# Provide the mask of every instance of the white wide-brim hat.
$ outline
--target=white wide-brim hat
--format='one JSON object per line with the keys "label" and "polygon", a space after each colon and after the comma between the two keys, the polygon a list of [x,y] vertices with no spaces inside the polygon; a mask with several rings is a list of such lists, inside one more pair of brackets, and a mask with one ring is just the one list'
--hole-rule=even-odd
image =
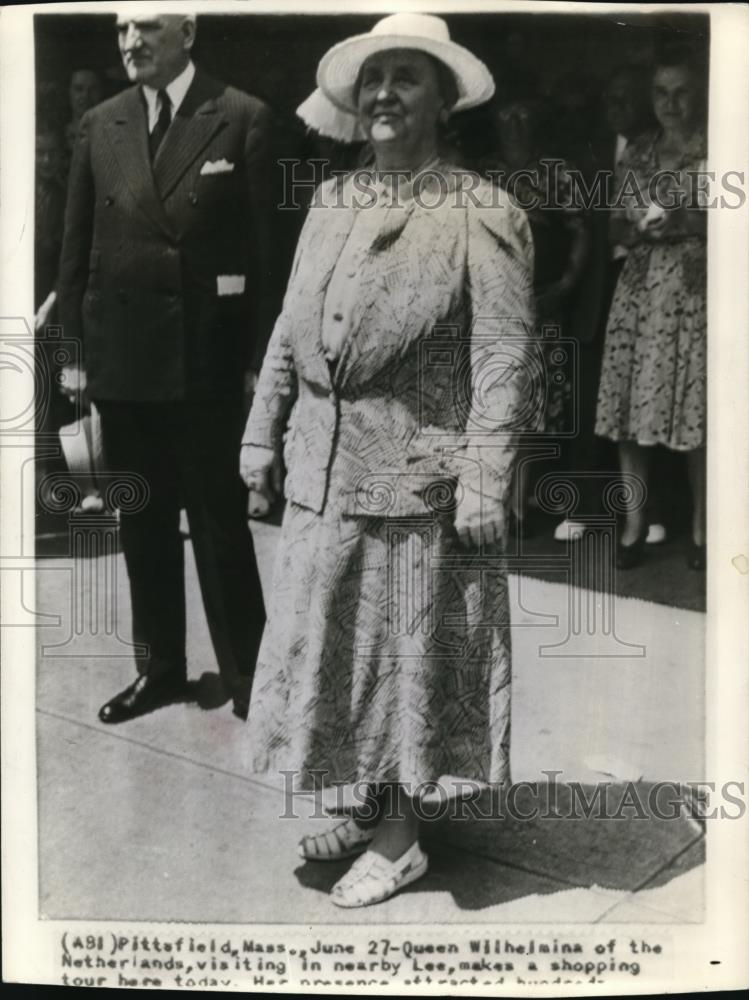
{"label": "white wide-brim hat", "polygon": [[494,93],[495,85],[491,74],[485,64],[466,49],[451,40],[446,23],[440,17],[415,13],[400,13],[383,18],[366,34],[354,36],[335,45],[321,58],[316,77],[318,88],[296,111],[307,125],[324,135],[343,141],[353,141],[364,137],[359,126],[354,89],[363,63],[374,53],[395,49],[413,49],[425,52],[439,60],[452,72],[456,85],[458,97],[451,111],[460,111],[477,106],[489,100]]}

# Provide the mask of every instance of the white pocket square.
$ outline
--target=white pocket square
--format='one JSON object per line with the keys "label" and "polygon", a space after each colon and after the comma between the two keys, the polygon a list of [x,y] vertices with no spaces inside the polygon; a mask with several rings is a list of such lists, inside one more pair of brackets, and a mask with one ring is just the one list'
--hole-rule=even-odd
{"label": "white pocket square", "polygon": [[202,165],[200,173],[202,175],[224,173],[229,173],[233,171],[236,165],[222,158],[222,159],[215,161],[207,161]]}
{"label": "white pocket square", "polygon": [[246,281],[245,275],[217,275],[217,295],[222,296],[241,295],[244,293]]}

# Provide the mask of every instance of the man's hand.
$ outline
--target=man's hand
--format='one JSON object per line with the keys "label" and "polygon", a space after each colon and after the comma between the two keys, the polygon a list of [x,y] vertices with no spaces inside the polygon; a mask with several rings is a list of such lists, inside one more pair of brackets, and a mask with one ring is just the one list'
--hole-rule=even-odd
{"label": "man's hand", "polygon": [[60,385],[60,391],[72,402],[76,402],[85,396],[87,385],[86,373],[84,369],[76,366],[67,366],[62,369],[61,373],[62,379]]}
{"label": "man's hand", "polygon": [[252,370],[247,370],[244,374],[243,392],[244,402],[244,412],[247,417],[251,408],[258,381],[258,373]]}

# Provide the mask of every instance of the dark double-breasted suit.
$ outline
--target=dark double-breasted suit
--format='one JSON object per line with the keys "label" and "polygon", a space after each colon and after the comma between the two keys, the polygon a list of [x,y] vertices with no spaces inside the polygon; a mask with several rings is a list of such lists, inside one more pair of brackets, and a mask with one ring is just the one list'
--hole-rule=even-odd
{"label": "dark double-breasted suit", "polygon": [[140,511],[121,517],[121,534],[131,585],[135,641],[148,647],[138,667],[152,673],[185,671],[185,614],[183,550],[179,528],[179,508],[186,507],[206,613],[222,675],[232,689],[246,685],[264,622],[263,601],[246,519],[244,491],[238,476],[238,453],[243,421],[244,372],[259,369],[269,328],[269,111],[261,102],[197,71],[151,163],[146,104],[140,87],[134,87],[89,111],[83,118],[71,168],[59,287],[61,317],[66,336],[81,338],[89,395],[101,409],[105,448],[111,471],[139,473],[148,484],[149,498]]}

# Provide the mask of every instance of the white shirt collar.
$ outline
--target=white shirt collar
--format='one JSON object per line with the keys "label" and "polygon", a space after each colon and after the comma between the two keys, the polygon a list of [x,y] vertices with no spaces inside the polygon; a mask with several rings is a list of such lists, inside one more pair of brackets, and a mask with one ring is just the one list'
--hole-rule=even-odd
{"label": "white shirt collar", "polygon": [[[172,109],[172,118],[176,114],[183,101],[195,75],[195,65],[190,60],[184,70],[164,88],[170,100]],[[144,84],[142,88],[147,103],[150,131],[155,124],[160,110],[158,106],[158,90]]]}

